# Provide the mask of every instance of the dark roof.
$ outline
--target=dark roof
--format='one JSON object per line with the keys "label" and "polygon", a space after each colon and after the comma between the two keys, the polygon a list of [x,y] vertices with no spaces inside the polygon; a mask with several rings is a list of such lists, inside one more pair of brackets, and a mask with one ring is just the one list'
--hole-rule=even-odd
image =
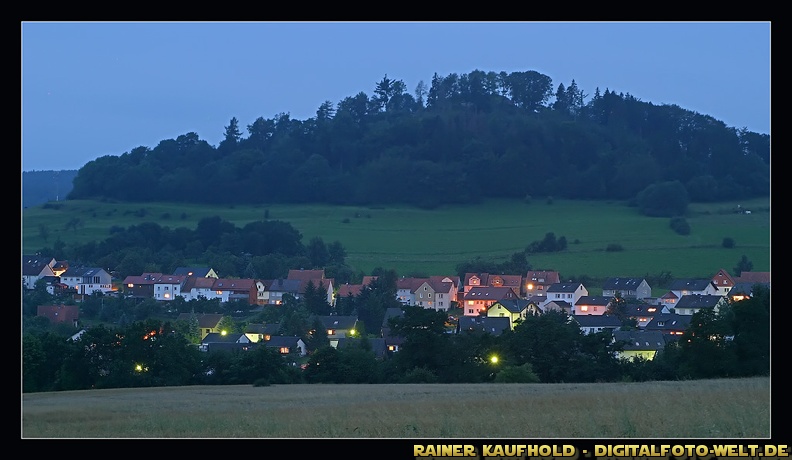
{"label": "dark roof", "polygon": [[271,339],[261,342],[259,342],[269,347],[287,347],[291,349],[294,349],[298,347],[298,343],[301,338],[297,336],[280,336],[274,335],[269,338]]}
{"label": "dark roof", "polygon": [[505,331],[510,329],[510,318],[506,317],[493,317],[471,316],[461,316],[458,321],[458,332],[461,333],[467,332],[474,333],[488,333],[496,336],[500,335]]}
{"label": "dark roof", "polygon": [[755,285],[760,285],[769,288],[771,283],[755,282],[740,282],[734,284],[732,288],[729,290],[728,295],[733,296],[739,294],[753,296],[753,289]]}
{"label": "dark roof", "polygon": [[267,287],[268,291],[295,293],[299,292],[301,281],[294,279],[276,279],[271,282]]}
{"label": "dark roof", "polygon": [[585,305],[608,306],[614,298],[607,296],[581,296],[574,305]]}
{"label": "dark roof", "polygon": [[666,342],[666,336],[659,331],[646,331],[630,330],[628,331],[614,331],[613,336],[614,342],[623,342],[623,350],[627,351],[648,350],[653,350],[658,351],[664,349]]}
{"label": "dark roof", "polygon": [[207,342],[202,344],[205,346],[207,352],[226,351],[233,351],[235,350],[248,351],[256,349],[261,344],[251,342],[247,343],[227,342]]}
{"label": "dark roof", "polygon": [[178,267],[174,270],[173,275],[179,275],[201,277],[206,277],[212,269],[209,267]]}
{"label": "dark roof", "polygon": [[689,290],[694,291],[702,291],[707,289],[708,285],[712,285],[712,280],[708,279],[680,279],[672,281],[670,288],[671,291]]}
{"label": "dark roof", "polygon": [[658,330],[659,331],[684,331],[690,323],[692,316],[690,315],[681,315],[673,313],[675,314],[661,314],[655,315],[653,319],[649,321],[645,327],[646,331]]}
{"label": "dark roof", "polygon": [[525,308],[533,302],[526,299],[505,299],[495,302],[490,309],[498,304],[501,305],[511,313],[518,313],[522,312]]}
{"label": "dark roof", "polygon": [[264,334],[274,335],[278,333],[280,326],[278,323],[270,323],[266,324],[262,323],[251,323],[246,326],[245,333]]}
{"label": "dark roof", "polygon": [[201,343],[223,342],[228,343],[235,343],[241,341],[239,340],[245,335],[241,333],[229,333],[225,334],[219,333],[208,333],[201,341]]}
{"label": "dark roof", "polygon": [[[215,328],[223,317],[223,314],[207,314],[195,314],[198,320],[200,328]],[[193,313],[180,313],[177,318],[177,321],[189,321]]]}
{"label": "dark roof", "polygon": [[621,322],[616,316],[602,315],[572,315],[571,317],[582,327],[610,327],[617,328],[621,326]]}
{"label": "dark roof", "polygon": [[54,261],[54,258],[50,257],[49,258],[41,256],[33,255],[35,256],[28,256],[22,255],[23,275],[33,276],[37,276],[43,271],[45,266],[47,266]]}
{"label": "dark roof", "polygon": [[629,290],[633,290],[637,289],[644,280],[644,278],[639,278],[635,277],[629,278],[613,277],[606,279],[602,287],[603,290],[619,290],[624,289]]}
{"label": "dark roof", "polygon": [[724,296],[716,295],[687,294],[681,297],[676,304],[674,308],[712,308],[716,306],[724,300]]}
{"label": "dark roof", "polygon": [[316,318],[320,320],[323,325],[326,329],[350,329],[354,328],[358,320],[357,316],[347,316],[331,315],[329,316],[317,316]]}
{"label": "dark roof", "polygon": [[662,306],[658,305],[644,304],[627,304],[624,308],[626,315],[630,317],[637,316],[653,316],[661,313]]}
{"label": "dark roof", "polygon": [[581,285],[581,283],[555,283],[548,287],[547,292],[559,292],[572,293],[576,291]]}

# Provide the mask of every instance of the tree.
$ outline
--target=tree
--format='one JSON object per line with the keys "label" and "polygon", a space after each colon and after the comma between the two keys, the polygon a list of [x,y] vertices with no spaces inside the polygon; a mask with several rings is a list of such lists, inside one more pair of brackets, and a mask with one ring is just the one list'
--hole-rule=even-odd
{"label": "tree", "polygon": [[637,204],[643,214],[650,216],[660,217],[685,216],[689,202],[688,194],[684,186],[677,180],[652,184],[637,194],[636,199]]}
{"label": "tree", "polygon": [[748,259],[746,255],[742,255],[741,259],[739,260],[737,264],[733,269],[735,276],[740,277],[743,271],[751,271],[753,268],[753,263]]}
{"label": "tree", "polygon": [[315,268],[324,268],[330,260],[330,254],[326,245],[321,237],[316,236],[311,239],[306,247],[306,253],[311,262],[312,266]]}
{"label": "tree", "polygon": [[229,151],[233,151],[238,145],[241,138],[241,134],[236,117],[232,117],[230,121],[228,126],[225,127],[224,134],[224,138],[218,147],[219,149]]}

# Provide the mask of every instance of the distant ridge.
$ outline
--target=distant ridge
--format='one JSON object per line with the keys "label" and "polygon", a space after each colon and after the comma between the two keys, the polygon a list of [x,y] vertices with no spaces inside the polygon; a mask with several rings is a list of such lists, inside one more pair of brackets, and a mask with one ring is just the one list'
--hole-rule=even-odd
{"label": "distant ridge", "polygon": [[41,171],[23,171],[22,176],[22,208],[41,205],[50,201],[64,200],[73,187],[73,179],[77,176],[78,170],[45,170]]}

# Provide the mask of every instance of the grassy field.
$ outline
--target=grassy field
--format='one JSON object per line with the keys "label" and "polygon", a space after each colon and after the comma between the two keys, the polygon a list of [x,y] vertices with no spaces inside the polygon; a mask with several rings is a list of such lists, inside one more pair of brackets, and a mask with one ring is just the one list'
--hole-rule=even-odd
{"label": "grassy field", "polygon": [[[512,200],[499,200],[468,206],[449,206],[431,210],[394,206],[373,208],[323,205],[210,206],[163,203],[150,204],[110,203],[95,201],[63,201],[24,209],[22,215],[23,252],[31,253],[57,240],[82,243],[106,238],[112,226],[124,227],[152,221],[164,226],[193,228],[201,218],[217,215],[239,227],[268,215],[270,219],[288,221],[301,232],[305,244],[314,236],[321,236],[325,242],[340,241],[348,251],[347,264],[368,274],[374,267],[393,268],[401,275],[420,274],[453,274],[458,263],[477,257],[501,261],[551,232],[568,240],[568,249],[563,252],[530,255],[528,260],[535,269],[558,270],[563,277],[586,275],[596,279],[611,276],[641,276],[669,272],[674,277],[709,277],[722,267],[730,272],[744,254],[752,262],[754,271],[770,271],[770,203],[768,199],[710,204],[691,204],[687,218],[692,232],[685,236],[677,235],[669,226],[669,219],[645,217],[623,203],[556,200],[551,203],[535,199],[531,204]],[[753,211],[750,215],[730,212],[738,204]],[[722,242],[728,236],[737,243],[733,249],[722,248]],[[605,252],[609,243],[623,246],[622,252]],[[80,222],[75,226],[66,225],[76,219]]]}
{"label": "grassy field", "polygon": [[22,438],[529,438],[770,438],[770,383],[767,377],[741,379],[595,384],[430,384],[340,385],[210,386],[93,390],[22,394]]}

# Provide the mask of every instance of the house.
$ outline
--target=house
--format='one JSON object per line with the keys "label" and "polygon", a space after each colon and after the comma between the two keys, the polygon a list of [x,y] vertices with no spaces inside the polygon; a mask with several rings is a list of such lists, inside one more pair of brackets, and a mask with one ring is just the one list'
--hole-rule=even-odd
{"label": "house", "polygon": [[257,305],[258,297],[256,282],[254,279],[244,278],[240,279],[218,278],[213,280],[212,290],[216,293],[214,298],[220,298],[221,302],[241,301],[251,305]]}
{"label": "house", "polygon": [[400,308],[391,307],[386,309],[381,328],[381,337],[383,338],[387,352],[397,352],[405,340],[404,337],[392,334],[389,320],[392,318],[398,318],[404,315],[404,311]]}
{"label": "house", "polygon": [[493,287],[505,287],[512,288],[519,296],[522,291],[522,275],[500,275],[485,273],[466,273],[464,278],[463,297],[473,288],[486,286]]}
{"label": "house", "polygon": [[717,290],[717,295],[725,296],[734,285],[735,281],[734,280],[725,269],[721,269],[710,279]]}
{"label": "house", "polygon": [[408,277],[410,278],[401,277],[396,282],[396,286],[397,290],[396,295],[397,300],[403,304],[411,306],[415,305],[415,300],[414,295],[418,287],[426,280],[423,278]]}
{"label": "house", "polygon": [[622,350],[617,353],[617,358],[630,360],[637,359],[652,360],[664,349],[666,342],[666,338],[661,331],[642,331],[636,330],[622,331],[618,330],[613,332],[613,343],[622,343]]}
{"label": "house", "polygon": [[498,336],[511,329],[511,320],[507,317],[470,316],[463,316],[459,318],[457,329],[458,334],[468,333],[475,334],[490,334],[494,336]]}
{"label": "house", "polygon": [[636,277],[628,278],[614,277],[610,277],[603,283],[602,290],[602,295],[608,297],[616,297],[618,295],[623,298],[642,299],[650,298],[652,294],[651,288],[645,279]]}
{"label": "house", "polygon": [[547,289],[554,284],[560,283],[560,276],[558,271],[528,271],[525,277],[523,277],[523,286],[522,295],[527,298],[533,295],[541,295],[546,297]]}
{"label": "house", "polygon": [[429,278],[424,280],[420,285],[418,285],[413,293],[414,305],[428,309],[433,309],[437,311],[445,311],[450,310],[452,299],[456,299],[456,292],[455,287],[452,281],[445,282],[437,278],[433,279]]}
{"label": "house", "polygon": [[645,332],[656,331],[660,331],[665,335],[680,336],[684,333],[690,323],[692,316],[688,315],[682,315],[674,313],[662,313],[657,315],[649,321],[644,329]]}
{"label": "house", "polygon": [[79,307],[76,305],[69,305],[61,304],[59,305],[39,305],[37,308],[37,316],[46,317],[52,324],[59,323],[66,323],[77,327],[79,316]]}
{"label": "house", "polygon": [[718,295],[718,289],[713,283],[711,279],[682,279],[671,282],[670,291],[679,299],[686,295],[692,294],[705,295]]}
{"label": "house", "polygon": [[613,300],[613,296],[592,296],[584,295],[579,298],[577,302],[573,306],[573,314],[578,315],[602,315],[606,313],[610,305]]}
{"label": "house", "polygon": [[317,316],[316,319],[318,319],[326,330],[327,336],[332,347],[337,347],[338,341],[339,338],[356,336],[356,327],[358,319],[356,316],[348,316],[330,315],[328,316]]}
{"label": "house", "polygon": [[222,332],[220,328],[220,323],[223,318],[223,314],[210,314],[180,313],[175,321],[191,321],[194,316],[198,323],[201,333],[201,338],[205,337],[209,334]]}
{"label": "house", "polygon": [[581,283],[571,282],[569,283],[558,283],[548,286],[546,303],[553,301],[563,301],[568,303],[571,305],[575,305],[581,297],[589,295],[588,291]]}
{"label": "house", "polygon": [[345,337],[343,338],[339,338],[336,348],[339,349],[353,347],[367,348],[372,351],[376,359],[383,359],[387,357],[387,348],[385,339],[381,338],[373,338]]}
{"label": "house", "polygon": [[112,291],[112,278],[110,274],[102,268],[94,267],[71,267],[61,275],[61,283],[65,284],[77,294],[84,295],[92,295],[93,293],[100,292],[106,294]]}
{"label": "house", "polygon": [[658,314],[664,313],[667,314],[671,312],[667,307],[660,305],[645,304],[641,303],[637,304],[631,304],[629,303],[625,305],[624,310],[625,316],[635,320],[636,324],[639,329],[644,329],[649,322]]}
{"label": "house", "polygon": [[141,275],[132,275],[128,276],[124,279],[122,287],[125,294],[132,297],[142,299],[154,297],[154,287],[156,282],[162,275],[162,273],[144,273]]}
{"label": "house", "polygon": [[220,278],[213,269],[209,267],[178,267],[174,270],[173,274],[178,276],[181,275],[190,277],[209,278]]}
{"label": "house", "polygon": [[177,296],[182,296],[182,287],[188,277],[185,275],[170,275],[162,274],[154,283],[154,299],[160,301],[172,301]]}
{"label": "house", "polygon": [[582,332],[586,335],[606,331],[611,332],[620,329],[622,324],[618,317],[607,315],[571,315],[570,318],[577,323]]}
{"label": "house", "polygon": [[271,323],[267,324],[263,323],[249,323],[246,327],[244,333],[252,343],[269,340],[273,336],[278,335],[280,327],[280,324],[276,323]]}
{"label": "house", "polygon": [[290,355],[296,357],[304,357],[307,353],[307,347],[303,340],[297,336],[286,336],[272,335],[269,339],[258,343],[260,343],[267,347],[276,349],[281,355]]}
{"label": "house", "polygon": [[557,300],[544,300],[542,304],[539,307],[543,313],[551,311],[561,311],[569,315],[573,315],[573,305],[569,302]]}
{"label": "house", "polygon": [[450,302],[457,302],[459,298],[459,291],[462,286],[461,285],[460,277],[458,276],[433,275],[429,277],[429,281],[435,283],[441,282],[444,283],[452,283],[452,291],[453,293]]}
{"label": "house", "polygon": [[332,306],[335,306],[334,287],[334,279],[325,278],[325,273],[323,269],[312,270],[296,269],[291,269],[287,275],[287,280],[299,280],[300,282],[298,286],[298,295],[303,295],[309,282],[311,282],[315,288],[320,286],[327,294],[327,303]]}
{"label": "house", "polygon": [[214,283],[217,278],[211,277],[203,277],[187,276],[181,289],[181,296],[187,301],[195,300],[203,298],[209,300],[214,299],[218,297],[214,288]]}
{"label": "house", "polygon": [[728,299],[734,302],[739,301],[753,297],[755,288],[761,286],[769,290],[770,286],[769,283],[751,282],[737,282],[727,294]]}
{"label": "house", "polygon": [[245,334],[239,333],[214,332],[204,335],[199,346],[199,350],[207,352],[210,351],[216,351],[220,349],[227,350],[232,350],[236,349],[241,350],[249,350],[251,343]]}
{"label": "house", "polygon": [[485,315],[488,308],[493,304],[498,301],[513,299],[519,298],[519,294],[509,287],[472,286],[464,295],[463,300],[463,306],[464,316],[474,316]]}
{"label": "house", "polygon": [[46,277],[52,277],[56,276],[53,267],[57,262],[54,258],[35,255],[22,255],[22,277],[23,287],[27,289],[34,289],[37,281]]}
{"label": "house", "polygon": [[512,331],[515,325],[524,320],[528,314],[535,315],[540,313],[536,304],[526,299],[508,299],[497,301],[490,306],[486,313],[486,317],[504,317],[509,318],[509,326]]}
{"label": "house", "polygon": [[692,315],[703,309],[708,309],[717,313],[720,307],[727,303],[727,298],[720,295],[708,295],[690,294],[681,297],[674,307],[673,311],[680,315]]}
{"label": "house", "polygon": [[266,297],[269,304],[279,305],[283,303],[283,299],[284,295],[290,296],[296,299],[300,297],[299,292],[300,284],[300,280],[277,279],[275,280],[267,280],[263,281],[267,287],[269,293]]}

